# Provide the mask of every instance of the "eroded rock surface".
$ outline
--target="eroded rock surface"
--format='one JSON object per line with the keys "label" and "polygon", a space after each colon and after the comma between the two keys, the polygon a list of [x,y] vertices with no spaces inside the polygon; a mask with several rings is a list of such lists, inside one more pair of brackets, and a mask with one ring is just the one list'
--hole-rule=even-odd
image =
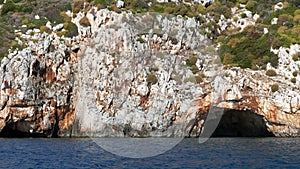
{"label": "eroded rock surface", "polygon": [[[299,80],[295,83],[289,82],[293,71],[299,71],[299,61],[292,60],[292,55],[300,51],[299,45],[293,45],[289,49],[281,48],[275,52],[279,57],[279,64],[278,69],[267,67],[277,72],[277,76],[270,77],[263,71],[255,71],[247,69],[233,68],[223,70],[217,56],[206,37],[201,34],[200,23],[190,18],[175,17],[152,14],[138,16],[128,13],[119,14],[106,10],[100,10],[93,8],[86,13],[80,13],[72,20],[79,28],[79,36],[72,38],[61,38],[56,35],[54,30],[49,34],[36,32],[34,36],[26,35],[21,35],[29,41],[28,47],[20,51],[13,52],[1,61],[1,71],[0,75],[1,91],[0,130],[13,131],[48,137],[55,136],[137,137],[156,136],[199,136],[209,109],[215,107],[253,113],[261,117],[268,131],[277,136],[299,136],[300,123],[299,110]],[[90,27],[81,26],[78,21],[86,15],[90,23]],[[272,91],[271,85],[278,84],[278,90]],[[196,62],[191,64],[192,56],[196,57]],[[261,125],[261,121],[252,125]]]}

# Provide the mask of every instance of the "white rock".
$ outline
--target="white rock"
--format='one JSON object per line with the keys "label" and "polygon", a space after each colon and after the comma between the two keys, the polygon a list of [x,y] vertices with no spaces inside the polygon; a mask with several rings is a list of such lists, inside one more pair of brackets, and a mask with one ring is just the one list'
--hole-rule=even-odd
{"label": "white rock", "polygon": [[46,24],[46,26],[50,29],[52,29],[51,22],[49,20]]}
{"label": "white rock", "polygon": [[53,31],[59,31],[63,29],[64,25],[63,24],[59,24],[53,27]]}
{"label": "white rock", "polygon": [[273,25],[277,24],[278,20],[278,18],[273,18],[271,21],[272,26]]}
{"label": "white rock", "polygon": [[116,4],[117,7],[119,8],[123,8],[125,4],[124,1],[118,0]]}
{"label": "white rock", "polygon": [[277,3],[274,7],[274,9],[275,11],[283,9],[283,4],[284,3],[281,2]]}

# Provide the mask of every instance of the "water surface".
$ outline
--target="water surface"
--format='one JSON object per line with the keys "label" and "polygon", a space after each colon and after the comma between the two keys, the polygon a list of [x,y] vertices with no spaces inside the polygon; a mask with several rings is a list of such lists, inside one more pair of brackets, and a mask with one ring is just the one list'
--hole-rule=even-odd
{"label": "water surface", "polygon": [[163,154],[154,157],[139,159],[133,159],[117,156],[107,152],[97,145],[90,138],[80,139],[63,139],[23,138],[21,139],[0,139],[0,167],[3,168],[91,168],[298,168],[300,165],[300,139],[296,138],[212,138],[202,144],[198,144],[198,139],[185,139],[175,147]]}

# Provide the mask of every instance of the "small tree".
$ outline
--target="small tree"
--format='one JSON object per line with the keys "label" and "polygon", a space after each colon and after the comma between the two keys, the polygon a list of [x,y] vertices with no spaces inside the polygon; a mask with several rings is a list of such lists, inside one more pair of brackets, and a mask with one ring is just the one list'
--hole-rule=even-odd
{"label": "small tree", "polygon": [[277,84],[273,84],[271,87],[271,91],[274,92],[278,91],[279,89],[279,85]]}

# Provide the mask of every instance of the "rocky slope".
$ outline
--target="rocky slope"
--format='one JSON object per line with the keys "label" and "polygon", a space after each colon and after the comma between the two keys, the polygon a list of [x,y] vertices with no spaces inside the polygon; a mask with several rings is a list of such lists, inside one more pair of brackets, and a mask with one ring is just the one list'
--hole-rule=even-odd
{"label": "rocky slope", "polygon": [[[288,48],[282,48],[272,51],[279,56],[279,65],[277,69],[269,64],[267,69],[276,71],[276,76],[267,76],[265,70],[256,71],[248,69],[233,68],[223,69],[215,49],[199,28],[201,24],[193,18],[184,18],[180,16],[163,15],[151,13],[141,15],[123,12],[119,14],[105,9],[90,8],[86,13],[80,11],[71,21],[77,25],[79,35],[72,38],[60,37],[56,33],[63,30],[63,25],[46,25],[53,31],[41,33],[38,29],[28,30],[26,34],[19,33],[20,39],[26,39],[28,48],[13,51],[1,61],[1,94],[0,129],[3,136],[9,135],[13,132],[26,135],[52,137],[58,136],[133,137],[162,136],[198,136],[204,126],[206,118],[215,112],[209,110],[214,107],[221,108],[217,114],[231,110],[237,110],[245,119],[249,119],[248,128],[255,131],[263,127],[276,136],[299,136],[300,121],[299,112],[299,75],[295,76],[295,84],[289,80],[293,78],[293,72],[299,71],[299,61],[294,61],[292,56],[300,52],[299,45],[293,45]],[[80,25],[80,20],[86,16],[90,26]],[[251,120],[252,116],[258,116],[264,123],[257,123]],[[229,123],[236,123],[233,116]],[[209,120],[220,118],[222,116],[215,116]],[[251,112],[245,116],[244,112]]]}

